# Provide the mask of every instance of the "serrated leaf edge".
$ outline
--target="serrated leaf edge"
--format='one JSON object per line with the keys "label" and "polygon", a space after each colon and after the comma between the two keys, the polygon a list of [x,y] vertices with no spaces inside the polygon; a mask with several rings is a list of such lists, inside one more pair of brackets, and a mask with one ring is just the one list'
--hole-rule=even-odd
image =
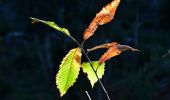
{"label": "serrated leaf edge", "polygon": [[[93,89],[94,85],[98,82],[98,80],[92,84],[90,79],[89,79],[89,75],[86,71],[85,73],[82,66],[83,73],[87,74],[88,79],[90,82],[90,83]],[[99,77],[99,79],[103,79],[102,78],[104,74],[104,73],[100,76],[102,77]],[[103,63],[104,65],[104,71],[105,73],[105,63]],[[88,62],[83,62],[82,65],[85,63],[90,63]],[[93,61],[91,62],[96,62],[94,61]],[[99,65],[99,67],[100,67],[100,66]],[[96,70],[96,69],[95,68],[95,70]],[[97,79],[97,76],[96,77]]]}
{"label": "serrated leaf edge", "polygon": [[[59,67],[59,71],[61,69],[61,67],[64,62],[67,58],[71,52],[71,51],[73,51],[74,49],[70,50],[70,52],[63,59]],[[59,89],[61,98],[67,91],[65,93],[62,94],[60,89],[59,89],[58,85],[57,88]],[[77,79],[78,79],[78,75],[77,75],[77,77],[73,83],[69,88],[74,85],[74,83],[76,82]],[[57,76],[58,76],[59,72],[57,73],[57,75],[56,75],[56,83],[57,83]],[[75,51],[74,56],[76,54],[77,50]],[[80,71],[80,68],[78,72],[78,74],[79,74]],[[80,49],[80,48],[75,48],[75,49]],[[80,67],[81,67],[81,63],[80,63]],[[70,71],[70,69],[69,70]],[[72,62],[73,62],[73,61]],[[67,80],[68,80],[68,79]],[[57,85],[57,84],[56,84]]]}

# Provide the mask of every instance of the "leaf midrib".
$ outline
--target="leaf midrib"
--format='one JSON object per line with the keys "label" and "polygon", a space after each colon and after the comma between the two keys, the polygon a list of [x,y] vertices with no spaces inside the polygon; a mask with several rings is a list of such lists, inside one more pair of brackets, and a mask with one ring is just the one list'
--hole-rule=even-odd
{"label": "leaf midrib", "polygon": [[[68,83],[68,79],[70,78],[68,78],[70,73],[71,67],[69,69],[69,74],[68,72],[66,83],[64,89],[65,90]],[[73,55],[74,58],[75,53],[76,55],[77,50],[77,48]],[[71,66],[73,62],[73,58],[71,61],[70,67]]]}

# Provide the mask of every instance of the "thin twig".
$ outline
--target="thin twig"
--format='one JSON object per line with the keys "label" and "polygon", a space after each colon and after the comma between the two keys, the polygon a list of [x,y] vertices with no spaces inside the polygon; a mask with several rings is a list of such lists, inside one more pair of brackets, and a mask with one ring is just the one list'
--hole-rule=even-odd
{"label": "thin twig", "polygon": [[82,46],[80,46],[87,59],[90,64],[90,65],[94,72],[103,90],[108,100],[110,100],[110,98],[105,88],[97,74],[97,73],[94,68],[91,61],[87,55],[85,51]]}
{"label": "thin twig", "polygon": [[78,44],[85,56],[90,64],[90,65],[93,70],[93,71],[95,74],[100,84],[100,85],[102,88],[107,98],[107,100],[110,100],[110,98],[107,91],[106,90],[103,84],[98,76],[96,70],[95,72],[94,66],[93,66],[91,61],[84,49],[83,47],[83,43],[81,46],[79,43],[74,37],[70,36],[71,39]]}
{"label": "thin twig", "polygon": [[90,100],[92,100],[88,92],[89,91],[85,91],[86,94],[89,99]]}
{"label": "thin twig", "polygon": [[[101,64],[99,64],[96,69],[95,71],[96,71],[97,74],[98,68],[99,68]],[[86,54],[88,56],[89,51],[87,51]]]}
{"label": "thin twig", "polygon": [[99,64],[96,69],[96,73],[97,72],[99,67],[100,67],[101,64]]}

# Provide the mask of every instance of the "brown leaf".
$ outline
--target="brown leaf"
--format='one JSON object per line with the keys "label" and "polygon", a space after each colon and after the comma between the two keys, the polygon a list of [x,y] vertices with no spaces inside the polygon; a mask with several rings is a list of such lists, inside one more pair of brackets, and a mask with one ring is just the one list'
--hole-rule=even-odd
{"label": "brown leaf", "polygon": [[97,46],[94,47],[90,49],[87,49],[88,53],[89,52],[99,49],[104,48],[109,48],[113,46],[118,45],[118,43],[116,42],[111,42],[113,43],[108,43]]}
{"label": "brown leaf", "polygon": [[114,17],[118,4],[119,6],[120,0],[115,0],[113,1],[109,4],[102,8],[102,9],[98,14],[97,12],[96,16],[90,24],[88,28],[87,27],[85,31],[84,32],[84,37],[83,35],[84,42],[86,40],[91,36],[92,36],[98,27],[98,25],[102,25],[107,23],[111,21]]}
{"label": "brown leaf", "polygon": [[101,64],[113,57],[119,55],[122,51],[121,52],[118,48],[117,50],[117,47],[113,46],[114,47],[110,47],[107,52],[102,55],[99,60],[100,65]]}
{"label": "brown leaf", "polygon": [[135,51],[140,51],[137,49],[135,49],[131,47],[130,46],[117,44],[118,45],[114,45],[107,50],[106,53],[105,53],[100,57],[99,62],[101,64],[115,56],[120,55],[121,52],[124,51],[128,50]]}
{"label": "brown leaf", "polygon": [[97,23],[93,20],[90,24],[89,27],[85,29],[83,38],[85,42],[85,40],[86,40],[91,36],[92,36],[98,27]]}
{"label": "brown leaf", "polygon": [[120,1],[121,0],[115,0],[113,1],[109,4],[104,7],[103,8],[98,14],[97,14],[95,19],[97,20],[97,18],[99,23],[97,24],[101,25],[105,24],[109,22],[113,19],[118,5],[119,5]]}
{"label": "brown leaf", "polygon": [[117,45],[117,48],[121,51],[125,51],[129,50],[134,51],[140,51],[137,49],[135,49],[129,46],[125,45]]}

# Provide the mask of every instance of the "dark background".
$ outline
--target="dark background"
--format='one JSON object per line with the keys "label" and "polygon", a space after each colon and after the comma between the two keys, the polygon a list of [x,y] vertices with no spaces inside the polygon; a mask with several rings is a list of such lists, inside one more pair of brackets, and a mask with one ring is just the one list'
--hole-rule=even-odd
{"label": "dark background", "polygon": [[[87,89],[93,100],[104,100],[105,96],[98,83],[97,83],[92,90],[89,82],[86,77],[86,75],[81,72],[77,81],[69,90],[64,97],[60,98],[58,90],[55,84],[55,76],[58,71],[59,65],[63,57],[67,54],[69,50],[76,47],[76,45],[72,40],[61,33],[54,30],[42,24],[31,24],[29,17],[34,17],[46,20],[50,20],[55,22],[60,26],[67,28],[78,41],[82,41],[82,36],[83,32],[95,15],[102,7],[112,0],[1,0],[0,3],[0,100],[77,100],[88,100],[85,92]],[[85,44],[85,48],[90,48],[97,45],[114,41],[140,49],[140,52],[132,52],[128,51],[123,53],[119,56],[113,58],[106,63],[105,74],[102,80],[112,100],[170,100],[170,58],[168,54],[168,51],[170,47],[170,15],[169,11],[170,7],[170,0],[121,0],[120,6],[119,6],[115,17],[113,21],[103,26],[99,27],[94,36],[91,37]],[[90,58],[93,60],[97,60],[105,50],[98,50],[89,54]],[[83,59],[84,62],[87,59]]]}

